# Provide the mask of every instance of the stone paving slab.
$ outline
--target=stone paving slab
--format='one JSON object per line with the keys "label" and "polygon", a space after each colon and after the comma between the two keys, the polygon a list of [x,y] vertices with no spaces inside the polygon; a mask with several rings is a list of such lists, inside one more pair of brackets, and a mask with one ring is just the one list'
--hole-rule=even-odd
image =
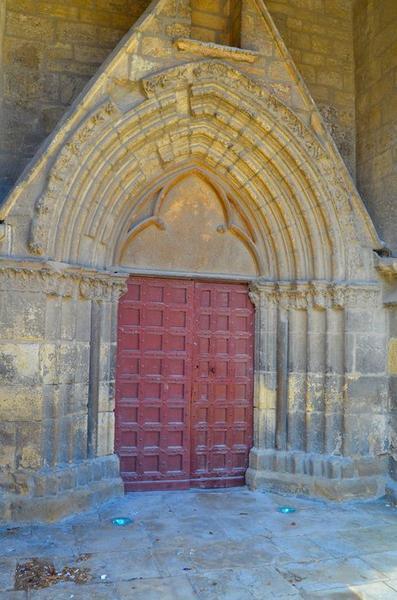
{"label": "stone paving slab", "polygon": [[379,571],[381,571],[387,579],[393,580],[397,580],[397,550],[390,552],[380,552],[372,554],[366,554],[364,558],[366,562]]}
{"label": "stone paving slab", "polygon": [[318,600],[322,599],[327,600],[395,600],[397,596],[395,591],[388,585],[382,582],[381,582],[359,586],[352,586],[331,590],[315,592],[303,592],[303,598],[306,600]]}
{"label": "stone paving slab", "polygon": [[[248,600],[343,599],[358,598],[382,600],[397,599],[397,509],[380,502],[338,505],[287,496],[254,492],[243,488],[231,490],[142,493],[130,494],[95,511],[52,525],[0,529],[0,600],[194,600]],[[89,570],[90,582],[80,585],[67,581],[46,588],[27,592],[14,590],[15,565],[33,558],[50,559],[60,573],[65,566],[79,567]],[[110,520],[117,516],[129,516],[135,520],[129,527],[115,527]],[[283,504],[296,508],[296,513],[285,515],[277,511]]]}
{"label": "stone paving slab", "polygon": [[324,560],[308,563],[290,563],[279,568],[279,572],[291,583],[299,589],[311,591],[317,591],[330,589],[340,587],[344,585],[359,585],[371,581],[380,581],[385,577],[382,573],[373,568],[367,563],[359,558],[351,558],[347,559],[338,559]]}
{"label": "stone paving slab", "polygon": [[121,600],[196,600],[198,599],[189,580],[186,576],[178,576],[159,579],[153,579],[141,580],[133,582],[124,582],[117,585],[117,591]]}
{"label": "stone paving slab", "polygon": [[221,598],[227,600],[260,599],[264,597],[271,598],[300,598],[298,591],[290,584],[272,567],[263,566],[259,569],[234,569],[216,570],[205,572],[198,574],[189,574],[188,576],[198,596],[204,600],[217,600]]}

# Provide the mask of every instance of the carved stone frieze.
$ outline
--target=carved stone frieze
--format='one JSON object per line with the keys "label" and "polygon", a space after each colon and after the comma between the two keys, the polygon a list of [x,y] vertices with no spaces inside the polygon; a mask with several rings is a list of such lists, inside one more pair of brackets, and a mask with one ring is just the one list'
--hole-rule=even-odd
{"label": "carved stone frieze", "polygon": [[258,98],[261,102],[265,101],[266,109],[279,119],[296,135],[301,139],[310,155],[317,159],[326,155],[319,139],[314,136],[297,116],[273,94],[238,70],[222,62],[211,60],[196,62],[176,66],[146,78],[142,82],[143,88],[148,98],[161,95],[166,88],[184,87],[195,85],[200,85],[207,80],[212,84],[216,82],[225,84],[227,89],[233,81],[233,89],[239,88],[240,92],[252,98]]}
{"label": "carved stone frieze", "polygon": [[117,301],[122,294],[126,292],[126,281],[127,277],[110,273],[103,273],[85,269],[74,270],[70,269],[60,270],[53,267],[48,263],[26,263],[20,264],[13,262],[1,261],[0,266],[0,289],[6,290],[10,289],[21,292],[41,292],[49,296],[54,296],[80,298],[92,300]]}
{"label": "carved stone frieze", "polygon": [[285,309],[305,310],[309,308],[323,310],[330,308],[364,308],[370,306],[379,306],[381,302],[381,290],[376,284],[356,285],[349,283],[334,283],[320,282],[274,283],[258,279],[250,285],[250,298],[257,308],[269,303],[276,304]]}
{"label": "carved stone frieze", "polygon": [[85,277],[80,280],[80,285],[79,289],[82,297],[91,300],[97,300],[118,301],[121,296],[127,291],[126,278],[119,278],[115,280],[111,278],[101,278]]}

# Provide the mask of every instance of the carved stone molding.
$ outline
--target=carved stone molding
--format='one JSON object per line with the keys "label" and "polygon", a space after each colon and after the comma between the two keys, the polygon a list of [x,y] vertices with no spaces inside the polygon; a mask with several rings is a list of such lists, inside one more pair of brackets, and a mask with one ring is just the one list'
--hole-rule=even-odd
{"label": "carved stone molding", "polygon": [[[254,233],[255,243],[266,258],[266,269],[258,269],[259,273],[269,273],[269,277],[290,280],[299,277],[303,279],[358,278],[367,276],[360,247],[375,247],[376,242],[368,239],[365,227],[358,227],[361,217],[358,208],[358,220],[353,216],[349,199],[353,193],[342,177],[336,177],[335,161],[320,134],[266,87],[231,64],[206,59],[163,68],[142,78],[139,101],[124,113],[108,98],[81,121],[57,155],[36,203],[30,231],[29,250],[35,256],[50,256],[72,264],[117,265],[115,244],[122,239],[124,223],[133,221],[131,197],[141,198],[173,168],[201,165],[204,156],[209,170],[216,165],[217,175],[245,194],[242,203],[248,208],[246,221]],[[296,208],[293,225],[285,223],[287,187],[293,189]],[[268,193],[276,197],[280,208],[280,222],[265,209]],[[280,178],[265,177],[263,167],[271,157],[274,167],[285,175]],[[286,232],[291,227],[311,232],[308,236],[300,236],[299,243],[293,244]],[[128,187],[122,188],[113,174],[121,168],[128,172]],[[285,260],[278,261],[275,249],[284,247]],[[108,219],[117,197],[117,219]],[[283,148],[283,153],[273,153],[274,143]],[[95,187],[86,173],[95,172]],[[307,242],[313,238],[324,242],[315,244]],[[86,239],[86,244],[75,244],[77,239]],[[311,217],[311,206],[315,206],[315,218]],[[349,239],[349,251],[345,252],[345,241]],[[70,172],[77,173],[71,184]],[[261,237],[267,228],[270,235]]]}
{"label": "carved stone molding", "polygon": [[379,305],[381,301],[381,290],[376,284],[356,285],[349,283],[337,283],[317,282],[275,283],[258,279],[250,285],[250,298],[257,308],[268,303],[276,304],[285,309],[305,310],[309,308],[323,310],[330,308],[362,308]]}
{"label": "carved stone molding", "polygon": [[112,278],[103,278],[83,277],[80,281],[79,291],[80,290],[81,297],[92,300],[104,300],[117,302],[122,295],[127,292],[127,287],[125,279],[116,281]]}
{"label": "carved stone molding", "polygon": [[376,267],[378,271],[381,275],[391,279],[397,279],[397,257],[381,257],[383,258],[378,257]]}
{"label": "carved stone molding", "polygon": [[[311,156],[316,159],[325,158],[325,150],[319,138],[308,129],[300,118],[273,94],[240,71],[222,62],[214,60],[196,62],[179,65],[143,78],[142,83],[144,91],[148,98],[161,96],[167,88],[183,87],[200,86],[207,81],[211,83],[216,82],[229,86],[233,83],[233,90],[238,89],[242,95],[258,99],[265,104],[261,107],[266,109],[275,116],[297,136],[299,137]],[[255,112],[252,117],[257,119],[259,115]]]}
{"label": "carved stone molding", "polygon": [[214,58],[227,59],[239,62],[253,63],[260,57],[259,53],[254,51],[216,44],[211,42],[205,42],[198,40],[187,38],[177,38],[174,43],[176,47],[179,51],[185,51],[202,56]]}
{"label": "carved stone molding", "polygon": [[118,301],[119,297],[127,291],[126,282],[128,276],[83,269],[66,268],[60,269],[50,263],[9,262],[5,260],[0,262],[0,289],[6,290],[10,289],[21,292],[41,292],[49,296],[55,296],[77,298],[81,298],[89,300]]}

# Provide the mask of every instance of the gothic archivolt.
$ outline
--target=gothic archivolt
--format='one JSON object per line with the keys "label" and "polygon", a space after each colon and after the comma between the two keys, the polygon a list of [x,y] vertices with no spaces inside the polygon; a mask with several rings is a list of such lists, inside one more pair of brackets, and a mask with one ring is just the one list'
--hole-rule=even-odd
{"label": "gothic archivolt", "polygon": [[31,252],[63,261],[106,268],[116,264],[116,250],[140,198],[150,185],[170,171],[176,172],[187,165],[203,165],[232,188],[249,215],[251,227],[259,232],[257,248],[264,258],[260,274],[276,280],[313,279],[340,280],[365,278],[368,270],[361,248],[375,245],[373,230],[368,226],[367,215],[349,192],[317,138],[286,106],[233,67],[212,61],[204,61],[163,72],[144,81],[145,99],[123,114],[113,102],[106,102],[83,121],[70,137],[54,162],[46,189],[36,202],[29,244]]}

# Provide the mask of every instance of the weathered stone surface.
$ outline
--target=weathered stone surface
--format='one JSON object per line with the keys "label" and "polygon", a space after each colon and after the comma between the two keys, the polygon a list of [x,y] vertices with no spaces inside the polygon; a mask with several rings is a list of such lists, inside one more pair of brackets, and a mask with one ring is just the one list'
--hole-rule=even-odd
{"label": "weathered stone surface", "polygon": [[[382,245],[320,115],[320,108],[333,133],[352,130],[352,42],[346,22],[352,14],[339,4],[320,13],[315,5],[308,21],[292,5],[267,2],[278,15],[294,57],[288,53],[263,3],[253,2],[216,2],[160,0],[132,30],[43,149],[0,210],[1,290],[6,303],[1,309],[0,419],[4,420],[1,481],[7,499],[3,511],[14,519],[37,518],[56,518],[108,495],[111,481],[120,489],[114,453],[114,396],[117,341],[117,304],[130,271],[170,276],[229,278],[251,282],[250,295],[256,307],[254,446],[247,478],[249,484],[339,499],[378,496],[384,493],[387,468],[384,458],[393,446],[394,422],[388,415],[394,368],[394,324],[382,303],[393,297],[393,266],[376,271],[372,250]],[[6,47],[8,105],[22,93],[12,87],[13,69],[24,74],[17,84],[25,89],[24,111],[46,100],[55,111],[73,99],[127,24],[114,6],[58,6],[40,2],[36,16],[31,1],[18,2],[6,15],[6,39],[21,40]],[[172,38],[180,31],[199,37],[199,42],[186,41],[183,53]],[[313,94],[324,104],[315,107],[292,59],[311,83]],[[346,138],[337,140],[346,157],[354,152]],[[225,43],[244,46],[239,50],[222,47]],[[16,64],[10,65],[10,52],[16,52]],[[336,115],[328,103],[341,107]],[[385,277],[385,296],[379,276]]]}
{"label": "weathered stone surface", "polygon": [[[149,0],[141,0],[133,2],[116,2],[112,0],[102,0],[97,7],[85,0],[74,1],[70,6],[59,0],[51,3],[28,0],[13,0],[0,15],[0,44],[3,48],[1,63],[3,76],[8,83],[2,94],[3,113],[2,126],[7,135],[1,136],[0,151],[0,200],[3,198],[41,142],[52,130],[63,113],[116,44],[149,4]],[[27,108],[24,115],[20,109],[23,104]],[[55,111],[55,116],[49,115],[48,110]],[[39,95],[39,88],[43,89],[43,95]]]}
{"label": "weathered stone surface", "polygon": [[[2,502],[0,516],[0,521],[21,521],[25,522],[44,521],[56,521],[72,514],[84,511],[123,494],[123,486],[118,474],[118,460],[113,455],[90,461],[81,462],[51,470],[45,469],[41,471],[37,470],[34,475],[28,471],[22,472],[20,480],[17,487],[11,488],[2,495]],[[28,467],[34,468],[33,464]]]}
{"label": "weathered stone surface", "polygon": [[[356,594],[376,598],[394,598],[387,591],[395,592],[396,552],[391,548],[395,541],[395,510],[384,503],[350,503],[348,509],[330,504],[268,494],[252,493],[242,490],[226,490],[222,493],[197,491],[168,494],[161,493],[145,494],[138,493],[108,504],[100,509],[62,523],[9,529],[0,532],[4,555],[0,585],[1,598],[18,598],[19,592],[13,591],[16,562],[24,563],[29,555],[51,561],[59,573],[67,566],[88,569],[92,578],[88,584],[77,585],[71,581],[32,591],[28,595],[37,600],[69,599],[71,595],[80,600],[88,597],[115,600],[143,598],[207,598],[213,600],[236,598],[311,598],[343,598],[349,587]],[[112,527],[110,519],[119,514],[134,516],[133,526],[122,528]],[[286,503],[296,508],[295,516],[280,514],[277,509]]]}
{"label": "weathered stone surface", "polygon": [[396,107],[393,99],[393,86],[397,73],[396,55],[397,39],[397,15],[394,0],[385,0],[381,5],[359,0],[354,5],[355,21],[354,38],[356,50],[356,81],[358,180],[358,185],[372,217],[377,226],[381,236],[389,247],[396,251],[397,239],[395,224],[397,216],[395,201],[397,176],[396,149]]}
{"label": "weathered stone surface", "polygon": [[342,501],[351,499],[355,497],[364,498],[379,497],[384,495],[386,480],[387,460],[369,457],[355,460],[337,456],[329,457],[301,452],[284,452],[272,450],[260,450],[254,449],[250,456],[250,467],[247,472],[247,483],[251,489],[269,488],[278,491],[324,497],[334,501]]}

